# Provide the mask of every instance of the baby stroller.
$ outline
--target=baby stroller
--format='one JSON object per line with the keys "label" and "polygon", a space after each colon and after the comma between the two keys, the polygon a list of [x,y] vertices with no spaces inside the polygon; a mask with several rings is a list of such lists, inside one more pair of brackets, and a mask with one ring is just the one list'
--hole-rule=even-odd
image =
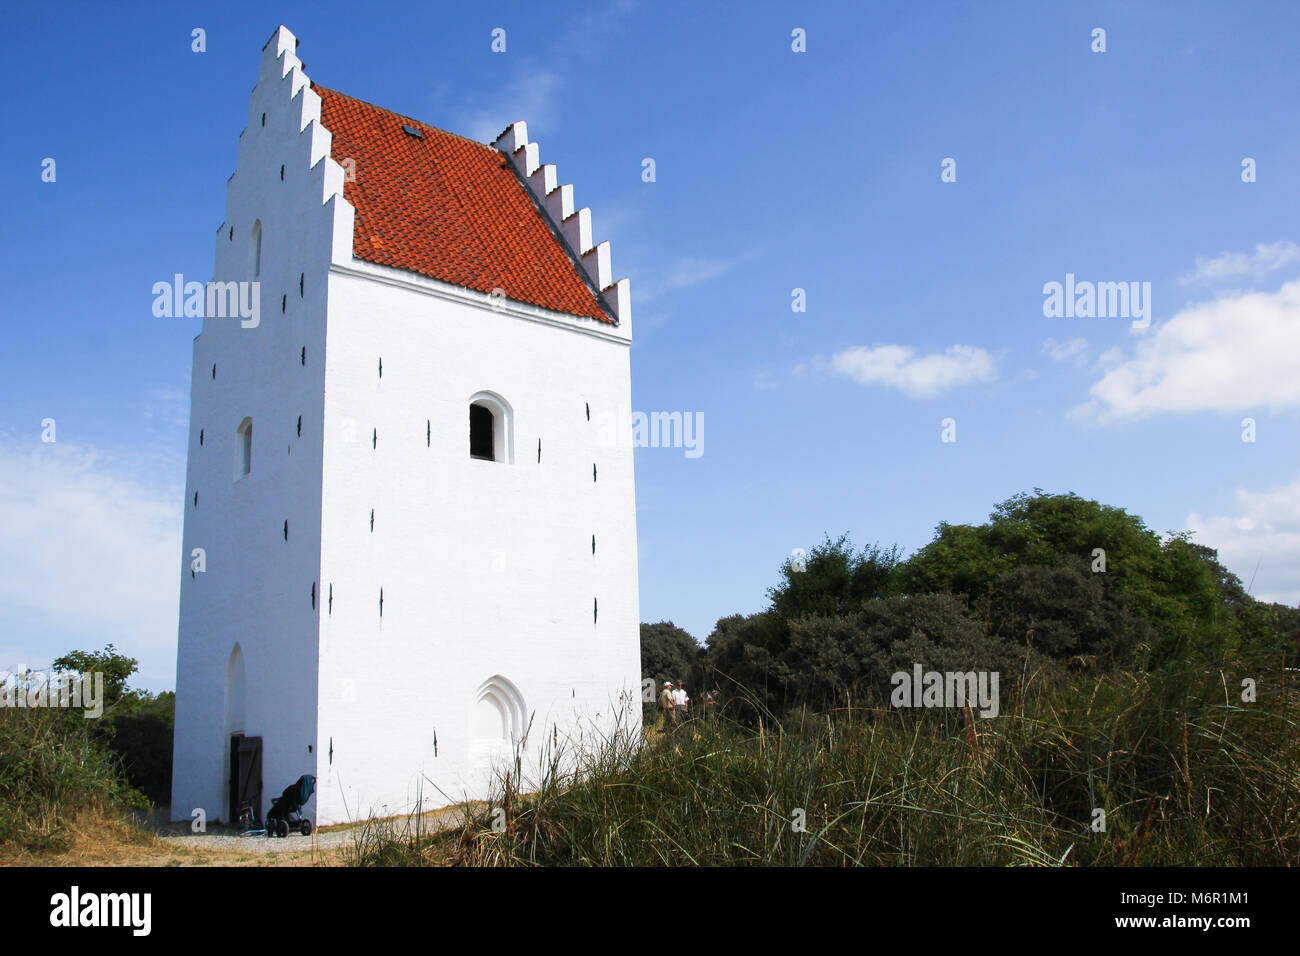
{"label": "baby stroller", "polygon": [[314,793],[316,778],[311,775],[302,775],[298,781],[284,790],[280,797],[274,799],[267,815],[266,824],[267,836],[288,837],[291,828],[299,830],[303,836],[308,836],[312,833],[313,825],[310,819],[300,815],[299,811]]}

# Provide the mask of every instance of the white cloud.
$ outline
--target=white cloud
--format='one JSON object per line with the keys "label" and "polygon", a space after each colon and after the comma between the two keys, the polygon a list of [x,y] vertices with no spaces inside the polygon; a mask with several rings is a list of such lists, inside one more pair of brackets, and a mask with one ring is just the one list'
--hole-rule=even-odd
{"label": "white cloud", "polygon": [[536,141],[537,131],[552,128],[556,117],[556,103],[563,84],[558,75],[546,69],[532,70],[521,68],[512,79],[491,96],[488,104],[478,106],[463,113],[458,128],[464,129],[468,137],[490,144],[512,123],[522,120],[528,124],[530,141]]}
{"label": "white cloud", "polygon": [[1257,244],[1253,253],[1225,252],[1214,258],[1197,257],[1195,271],[1179,278],[1181,284],[1205,284],[1243,278],[1259,279],[1268,273],[1300,263],[1300,246],[1292,241],[1281,241],[1269,244]]}
{"label": "white cloud", "polygon": [[692,257],[685,257],[679,259],[666,268],[658,277],[638,281],[634,293],[636,303],[648,303],[668,293],[694,287],[716,279],[731,269],[734,263],[730,261]]}
{"label": "white cloud", "polygon": [[1090,389],[1091,400],[1075,408],[1072,415],[1086,418],[1095,416],[1102,420],[1135,419],[1161,413],[1228,412],[1265,408],[1273,410],[1300,405],[1300,280],[1285,284],[1275,293],[1250,293],[1223,297],[1186,308],[1142,339],[1128,359],[1113,361]]}
{"label": "white cloud", "polygon": [[1293,605],[1300,604],[1300,478],[1289,485],[1260,493],[1237,488],[1235,495],[1237,515],[1204,517],[1198,513],[1190,513],[1185,526],[1194,533],[1198,542],[1217,549],[1221,561],[1241,577],[1245,585],[1250,586],[1254,576],[1251,594],[1263,600]]}
{"label": "white cloud", "polygon": [[146,388],[140,414],[144,420],[160,428],[172,430],[180,441],[184,443],[189,423],[189,395],[187,390],[173,386],[156,385]]}
{"label": "white cloud", "polygon": [[111,642],[141,663],[136,686],[168,687],[174,677],[178,598],[181,567],[182,484],[159,480],[156,475],[183,474],[183,462],[113,455],[64,443],[17,443],[9,438],[0,451],[0,577],[0,670],[18,664],[41,666],[70,649],[96,650]]}
{"label": "white cloud", "polygon": [[897,388],[914,397],[933,396],[948,388],[972,383],[993,381],[997,377],[996,361],[986,350],[974,346],[952,345],[944,352],[918,356],[914,347],[898,345],[881,345],[872,347],[859,346],[844,350],[831,357],[830,368],[834,373],[847,376],[862,385],[880,385]]}
{"label": "white cloud", "polygon": [[1044,341],[1042,351],[1055,361],[1070,361],[1075,364],[1082,364],[1087,351],[1088,341],[1080,336],[1059,344],[1054,338],[1050,337]]}
{"label": "white cloud", "polygon": [[[468,109],[461,109],[457,128],[471,138],[490,143],[510,124],[522,120],[528,124],[530,140],[538,141],[537,132],[554,129],[558,122],[564,81],[560,75],[583,75],[581,65],[605,44],[611,35],[623,29],[623,22],[636,10],[637,4],[631,0],[616,0],[592,11],[563,21],[565,29],[552,35],[549,43],[540,56],[526,56],[516,60],[513,76],[495,92],[482,99],[476,97]],[[507,31],[507,53],[496,54],[503,59],[516,57],[515,32]],[[548,162],[543,148],[543,162]]]}
{"label": "white cloud", "polygon": [[1115,346],[1103,351],[1098,357],[1094,369],[1096,371],[1107,369],[1123,363],[1125,357],[1123,349],[1117,346]]}

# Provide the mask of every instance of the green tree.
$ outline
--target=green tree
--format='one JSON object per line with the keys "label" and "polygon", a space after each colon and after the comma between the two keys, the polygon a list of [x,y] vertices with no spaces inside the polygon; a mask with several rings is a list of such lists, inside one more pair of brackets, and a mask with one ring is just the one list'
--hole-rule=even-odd
{"label": "green tree", "polygon": [[108,745],[122,761],[123,769],[131,784],[156,803],[164,804],[170,801],[175,699],[174,693],[169,691],[154,696],[142,692],[131,709],[118,711],[111,719],[112,734]]}
{"label": "green tree", "polygon": [[1001,574],[1015,566],[1015,558],[1002,552],[990,539],[986,526],[956,525],[942,522],[937,526],[933,540],[899,566],[897,574],[898,587],[903,593],[914,594],[949,592],[962,594],[973,600],[984,597],[993,583]]}
{"label": "green tree", "polygon": [[789,623],[770,611],[749,615],[732,615],[718,620],[713,631],[706,640],[705,669],[702,684],[719,689],[725,698],[752,696],[754,700],[771,710],[785,705],[788,692],[790,671],[783,658],[789,639]]}
{"label": "green tree", "polygon": [[71,651],[52,662],[55,672],[80,674],[99,673],[104,674],[104,713],[101,719],[91,722],[90,733],[116,756],[130,784],[156,802],[165,804],[170,798],[175,696],[172,691],[154,695],[142,690],[129,688],[126,681],[139,669],[137,660],[118,653],[111,642],[101,651]]}
{"label": "green tree", "polygon": [[693,670],[698,666],[703,650],[689,633],[669,621],[662,621],[652,624],[644,623],[640,624],[641,646],[641,673],[643,679],[653,679],[657,687],[667,680],[691,680]]}
{"label": "green tree", "polygon": [[770,609],[775,615],[788,621],[807,615],[825,616],[852,612],[861,608],[865,602],[890,593],[894,573],[901,557],[897,545],[885,551],[876,544],[856,553],[847,533],[832,541],[828,534],[823,543],[812,548],[800,570],[793,558],[785,560],[780,569],[781,580],[768,591]]}
{"label": "green tree", "polygon": [[1051,495],[1037,489],[1033,495],[1020,493],[996,505],[987,523],[979,526],[939,524],[934,539],[910,558],[900,570],[900,578],[909,594],[948,590],[965,594],[974,602],[985,600],[995,580],[1011,568],[1026,564],[1048,566],[1060,555],[1070,555],[1096,562],[1104,556],[1106,570],[1128,591],[1145,593],[1161,564],[1161,539],[1138,517],[1071,493]]}
{"label": "green tree", "polygon": [[92,652],[73,650],[55,660],[52,665],[54,672],[76,674],[102,673],[104,677],[104,704],[106,709],[116,704],[128,695],[126,687],[127,679],[139,669],[137,660],[118,653],[110,642],[103,651]]}
{"label": "green tree", "polygon": [[1099,656],[1110,662],[1129,660],[1136,647],[1153,639],[1154,630],[1147,620],[1134,613],[1128,595],[1107,575],[1092,572],[1088,560],[1074,555],[1057,555],[1050,565],[1021,565],[1004,572],[994,583],[988,623],[990,630],[1016,643],[1031,646],[1052,657]]}
{"label": "green tree", "polygon": [[[1127,645],[1143,653],[1152,665],[1192,655],[1219,657],[1244,641],[1256,643],[1276,638],[1270,618],[1244,591],[1239,580],[1220,564],[1213,549],[1191,543],[1187,533],[1173,534],[1163,541],[1135,514],[1072,494],[1047,494],[1036,488],[1034,495],[1018,494],[997,505],[983,526],[939,524],[935,538],[899,567],[896,575],[903,593],[949,591],[967,596],[974,613],[994,628],[1021,627],[1032,617],[1059,652],[1086,645],[1117,651]],[[1066,621],[1066,614],[1051,612],[1052,601],[1061,601],[1092,619],[1081,631]],[[1078,574],[1061,569],[1083,563],[1105,583],[1101,589],[1087,586]],[[1153,632],[1145,638],[1130,619],[1133,614],[1147,620]],[[1119,628],[1108,642],[1099,629]],[[1121,609],[1116,591],[1127,598]],[[1019,570],[1057,568],[1052,572]]]}

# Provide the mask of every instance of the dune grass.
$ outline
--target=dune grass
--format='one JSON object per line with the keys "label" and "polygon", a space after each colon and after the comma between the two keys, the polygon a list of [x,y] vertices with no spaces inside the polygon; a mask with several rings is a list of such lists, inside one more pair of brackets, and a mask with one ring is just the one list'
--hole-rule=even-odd
{"label": "dune grass", "polygon": [[[1003,679],[1000,716],[962,723],[948,710],[904,710],[850,701],[828,712],[773,715],[739,694],[719,712],[687,721],[668,733],[624,727],[582,751],[533,745],[500,772],[490,801],[417,817],[367,821],[355,826],[341,857],[350,865],[650,865],[905,865],[1104,865],[1108,866],[1293,865],[1300,861],[1300,696],[1297,679],[1276,657],[1154,672],[1081,673],[1052,668]],[[0,724],[0,862],[38,862],[77,847],[77,857],[100,846],[103,858],[148,851],[143,832],[124,823],[124,809],[140,803],[109,755],[69,715],[7,709]],[[1254,681],[1254,701],[1243,699],[1243,679]]]}
{"label": "dune grass", "polygon": [[[389,865],[438,862],[467,865],[906,865],[1290,865],[1300,861],[1300,814],[1295,791],[1300,768],[1295,677],[1273,660],[1151,674],[1035,672],[1004,688],[1002,715],[961,726],[951,711],[905,711],[849,704],[826,713],[801,712],[742,724],[726,713],[686,722],[668,735],[651,729],[643,741],[617,733],[569,769],[555,755],[526,795],[514,788],[525,757],[500,776],[494,798],[462,828],[390,841],[381,858]],[[1256,701],[1242,701],[1242,680],[1256,680]]]}
{"label": "dune grass", "polygon": [[[147,806],[149,801],[127,784],[118,761],[103,743],[93,738],[80,711],[5,707],[0,710],[0,846],[11,852],[26,854],[55,853],[65,850],[76,835],[110,823],[119,836],[132,831],[122,816],[122,810]],[[117,822],[124,827],[119,834]]]}

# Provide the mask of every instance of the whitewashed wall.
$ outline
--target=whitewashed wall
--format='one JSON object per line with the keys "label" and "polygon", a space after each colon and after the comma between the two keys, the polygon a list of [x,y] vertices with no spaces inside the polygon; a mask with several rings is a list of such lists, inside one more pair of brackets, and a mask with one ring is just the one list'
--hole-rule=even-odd
{"label": "whitewashed wall", "polygon": [[[217,235],[213,279],[250,281],[250,241],[255,220],[262,220],[261,315],[257,328],[243,328],[237,318],[207,318],[194,344],[179,629],[172,818],[189,819],[194,808],[203,808],[209,819],[227,818],[229,732],[263,736],[263,806],[300,775],[315,772],[318,613],[311,606],[311,586],[319,588],[321,467],[327,274],[337,235],[352,236],[352,209],[341,200],[342,170],[328,158],[329,136],[318,124],[320,100],[306,85],[289,31],[280,29],[266,47],[238,152],[237,170],[227,186],[227,217]],[[246,677],[244,727],[230,727],[226,715],[226,667],[236,642],[242,646]],[[249,476],[235,482],[236,429],[245,415],[253,418],[252,468]],[[191,578],[189,557],[194,547],[206,550],[206,571]]]}
{"label": "whitewashed wall", "polygon": [[[488,754],[476,747],[470,725],[477,687],[498,674],[518,687],[533,725],[527,754],[535,759],[545,744],[571,737],[590,747],[594,730],[606,731],[623,692],[625,717],[638,722],[639,648],[635,514],[631,448],[601,448],[597,416],[630,402],[627,340],[586,319],[530,319],[508,307],[499,311],[434,281],[359,263],[331,277],[325,413],[323,579],[335,602],[322,620],[320,748],[334,757],[321,765],[320,820],[407,811],[421,788],[432,805],[482,795]],[[469,398],[484,391],[501,396],[512,408],[513,462],[487,462],[469,458]]]}

